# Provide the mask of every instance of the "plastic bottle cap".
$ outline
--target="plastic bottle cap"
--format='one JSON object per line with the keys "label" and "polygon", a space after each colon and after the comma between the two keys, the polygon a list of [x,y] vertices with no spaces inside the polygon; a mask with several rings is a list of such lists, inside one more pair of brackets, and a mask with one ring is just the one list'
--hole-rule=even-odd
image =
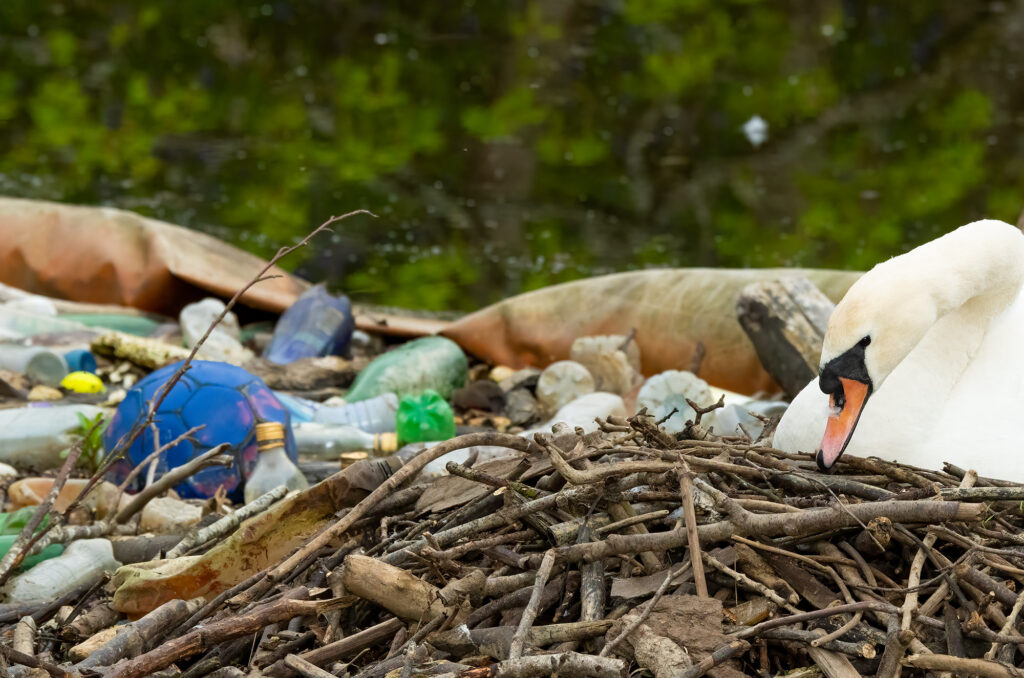
{"label": "plastic bottle cap", "polygon": [[276,422],[264,422],[256,425],[256,435],[259,451],[262,452],[284,445],[284,437],[285,437],[283,424]]}

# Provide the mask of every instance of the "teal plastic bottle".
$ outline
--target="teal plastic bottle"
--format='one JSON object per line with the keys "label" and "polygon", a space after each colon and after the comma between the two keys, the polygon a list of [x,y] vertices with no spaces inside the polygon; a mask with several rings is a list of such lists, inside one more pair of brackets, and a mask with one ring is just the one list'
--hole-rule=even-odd
{"label": "teal plastic bottle", "polygon": [[436,391],[444,400],[450,398],[454,390],[465,385],[468,375],[468,362],[460,347],[451,340],[436,335],[411,341],[378,357],[360,373],[344,400],[350,403],[357,402],[387,393],[394,393],[400,398],[406,395],[419,395],[428,390]]}

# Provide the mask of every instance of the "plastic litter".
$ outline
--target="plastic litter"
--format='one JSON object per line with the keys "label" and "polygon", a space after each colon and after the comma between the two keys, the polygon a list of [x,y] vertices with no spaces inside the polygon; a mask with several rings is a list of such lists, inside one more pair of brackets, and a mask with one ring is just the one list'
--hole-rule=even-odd
{"label": "plastic litter", "polygon": [[[8,490],[8,499],[15,509],[38,506],[44,500],[53,485],[53,478],[35,477],[27,477],[12,483]],[[81,504],[92,511],[101,520],[131,499],[129,495],[121,493],[115,485],[106,481],[100,481]],[[74,478],[66,481],[53,504],[53,510],[59,512],[66,510],[88,484],[88,479]]]}
{"label": "plastic litter", "polygon": [[108,411],[102,408],[89,405],[57,405],[45,407],[28,407],[0,410],[0,461],[19,468],[50,469],[62,464],[61,452],[69,447],[74,439],[70,432],[80,427],[79,413],[91,419]]}
{"label": "plastic litter", "polygon": [[556,412],[563,406],[581,396],[596,391],[596,386],[594,378],[588,369],[578,362],[572,361],[559,361],[550,365],[541,373],[536,386],[536,398],[546,413],[550,415]]}
{"label": "plastic litter", "polygon": [[60,381],[60,386],[69,391],[82,394],[92,394],[105,392],[105,388],[101,379],[94,374],[83,371],[76,371],[69,374]]}
{"label": "plastic litter", "polygon": [[[693,421],[697,413],[687,404],[687,398],[702,407],[710,405],[715,401],[707,382],[688,371],[676,370],[669,370],[649,378],[642,386],[637,397],[637,408],[646,407],[648,411],[657,420],[662,420],[674,409],[679,410],[660,425],[669,433],[678,433],[684,430],[687,421]],[[710,425],[711,416],[706,414],[702,421],[705,426]]]}
{"label": "plastic litter", "polygon": [[57,386],[68,373],[67,363],[59,353],[44,347],[30,347],[13,344],[0,344],[0,368],[23,374],[33,381],[50,386]]}
{"label": "plastic litter", "polygon": [[8,602],[21,603],[36,601],[52,601],[73,590],[98,578],[103,572],[112,571],[121,565],[113,556],[111,542],[106,539],[85,539],[71,542],[60,556],[40,563],[30,570],[11,579],[5,587]]}
{"label": "plastic litter", "polygon": [[349,403],[365,400],[389,392],[399,396],[419,394],[428,389],[436,391],[445,399],[449,398],[454,390],[466,384],[468,374],[467,358],[457,344],[442,337],[425,337],[408,342],[377,358],[359,374],[346,398]]}
{"label": "plastic litter", "polygon": [[792,276],[807,276],[833,303],[838,301],[861,273],[840,271],[797,269],[692,269],[648,270],[608,275],[557,285],[510,298],[462,318],[440,332],[457,342],[462,348],[489,363],[513,367],[542,366],[569,358],[571,346],[577,337],[610,334],[627,335],[635,329],[635,341],[643,358],[643,374],[652,375],[666,370],[689,368],[699,341],[707,350],[699,374],[712,385],[746,394],[778,388],[761,365],[754,348],[736,318],[735,305],[740,290],[750,283]]}
{"label": "plastic litter", "polygon": [[[228,443],[227,452],[236,457],[233,468],[213,467],[202,470],[174,488],[182,498],[210,498],[222,486],[236,500],[241,497],[241,483],[256,464],[257,450],[255,427],[258,422],[278,422],[285,426],[285,447],[289,456],[296,461],[294,441],[291,436],[289,414],[261,379],[238,367],[219,362],[195,361],[173,388],[155,413],[160,445],[168,444],[193,427],[204,426],[193,434],[194,442],[186,440],[178,443],[160,455],[156,464],[155,478],[219,444]],[[168,379],[179,369],[180,362],[152,372],[127,392],[103,436],[103,443],[108,452],[140,421],[144,419],[150,402]],[[109,477],[119,483],[126,477],[132,465],[140,463],[157,448],[151,427],[146,427],[129,448],[126,459],[112,467]]]}
{"label": "plastic litter", "polygon": [[413,442],[447,440],[455,436],[456,430],[453,411],[448,402],[436,391],[429,389],[418,395],[406,395],[401,399],[396,418],[396,428],[399,445]]}
{"label": "plastic litter", "polygon": [[276,422],[256,424],[256,435],[258,443],[259,455],[254,469],[246,480],[244,494],[245,502],[250,503],[265,493],[283,484],[288,490],[306,490],[309,485],[302,473],[289,457],[285,449],[285,433],[283,425]]}
{"label": "plastic litter", "polygon": [[610,416],[627,417],[627,412],[621,397],[615,394],[603,392],[596,392],[584,395],[563,406],[548,422],[523,433],[522,435],[528,436],[538,432],[545,433],[551,433],[551,428],[555,423],[563,422],[574,428],[580,428],[589,433],[598,429],[595,419],[604,419]]}
{"label": "plastic litter", "polygon": [[[253,358],[253,353],[244,347],[239,340],[240,331],[237,318],[234,313],[228,312],[224,318],[211,332],[199,350],[198,357],[205,360],[220,361],[238,365],[244,364]],[[193,347],[225,309],[225,304],[220,299],[206,298],[201,301],[185,306],[179,315],[179,319],[183,338],[187,347]]]}
{"label": "plastic litter", "polygon": [[576,361],[587,369],[593,377],[596,390],[625,395],[634,389],[643,379],[640,370],[641,358],[639,349],[634,341],[627,336],[611,335],[580,337],[574,342],[570,351],[571,360]]}
{"label": "plastic litter", "polygon": [[388,392],[368,399],[336,406],[322,405],[313,412],[313,421],[326,424],[340,424],[353,426],[369,433],[387,433],[396,431],[396,416],[400,400],[396,394]]}
{"label": "plastic litter", "polygon": [[17,339],[47,334],[90,332],[90,328],[84,324],[47,314],[35,313],[5,304],[0,307],[0,338]]}
{"label": "plastic litter", "polygon": [[84,372],[95,373],[97,368],[96,358],[89,350],[77,349],[65,353],[63,357],[70,372]]}
{"label": "plastic litter", "polygon": [[[118,209],[75,206],[42,201],[2,198],[0,202],[0,279],[11,284],[27,286],[26,292],[47,294],[69,300],[120,305],[176,316],[185,303],[211,295],[228,298],[253,278],[267,262],[251,254],[208,235]],[[275,266],[267,279],[245,292],[240,302],[254,308],[280,312],[292,304],[307,284]]]}
{"label": "plastic litter", "polygon": [[[61,544],[49,544],[37,554],[27,556],[19,566],[18,571],[22,571],[30,569],[37,564],[61,555],[64,551],[64,546]],[[0,558],[6,555],[17,538],[18,534],[4,534],[0,535]]]}
{"label": "plastic litter", "polygon": [[157,534],[173,534],[182,535],[190,528],[200,522],[203,514],[202,507],[171,497],[158,497],[150,500],[142,510],[139,526],[139,532],[149,532]]}
{"label": "plastic litter", "polygon": [[329,294],[323,285],[317,285],[308,289],[281,316],[276,324],[272,338],[263,355],[266,359],[279,364],[286,364],[302,358],[345,354],[355,327],[350,300],[344,295],[336,297]]}
{"label": "plastic litter", "polygon": [[315,422],[303,422],[292,426],[298,454],[324,458],[336,458],[340,453],[353,451],[392,452],[397,448],[395,433],[369,433],[354,427],[345,425],[324,424]]}

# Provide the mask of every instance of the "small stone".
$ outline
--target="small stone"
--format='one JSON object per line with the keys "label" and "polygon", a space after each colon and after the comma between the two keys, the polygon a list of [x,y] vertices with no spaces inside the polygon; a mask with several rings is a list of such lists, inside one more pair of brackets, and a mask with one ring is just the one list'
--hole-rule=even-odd
{"label": "small stone", "polygon": [[54,401],[63,399],[63,395],[60,390],[52,387],[41,385],[37,385],[32,388],[27,397],[28,401],[35,402]]}

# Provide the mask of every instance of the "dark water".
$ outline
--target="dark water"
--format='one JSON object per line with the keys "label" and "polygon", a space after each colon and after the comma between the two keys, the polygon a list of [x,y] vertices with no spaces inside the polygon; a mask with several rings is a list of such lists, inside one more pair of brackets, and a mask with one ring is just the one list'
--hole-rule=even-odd
{"label": "dark water", "polygon": [[4,0],[0,5],[0,192],[10,195],[119,206],[213,233],[264,255],[298,238],[330,215],[367,207],[379,216],[352,218],[290,263],[297,271],[368,301],[427,308],[470,308],[522,290],[596,273],[663,265],[864,267],[983,215],[1015,222],[1024,204],[1024,52],[1024,3],[771,2],[712,0],[570,0],[429,2],[256,2],[183,0],[171,3]]}

